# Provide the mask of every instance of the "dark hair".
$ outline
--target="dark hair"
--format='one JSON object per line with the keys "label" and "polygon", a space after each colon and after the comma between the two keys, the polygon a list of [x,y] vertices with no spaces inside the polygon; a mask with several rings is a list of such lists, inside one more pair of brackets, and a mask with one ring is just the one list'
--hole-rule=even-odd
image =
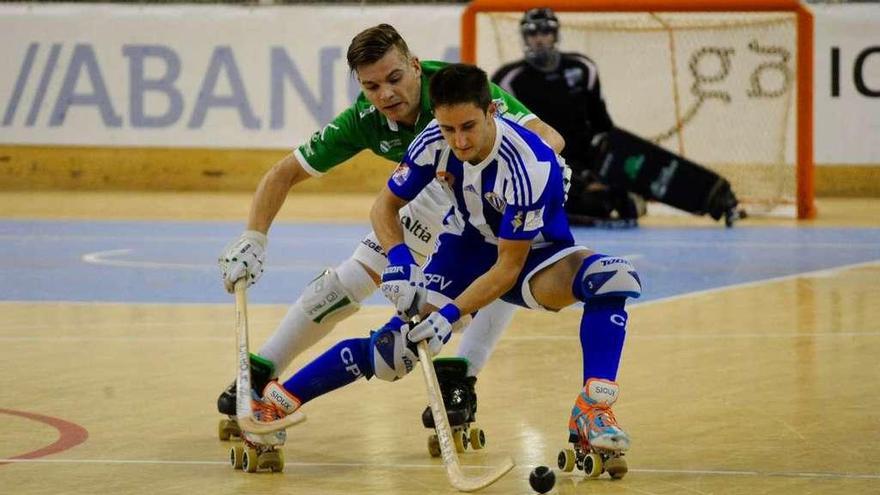
{"label": "dark hair", "polygon": [[466,64],[450,64],[434,74],[430,81],[429,95],[432,107],[470,103],[485,111],[487,110],[492,100],[487,75],[483,70],[475,66]]}
{"label": "dark hair", "polygon": [[384,56],[392,48],[396,46],[404,57],[410,58],[411,54],[406,43],[393,26],[384,23],[377,26],[369,28],[359,33],[352,39],[347,52],[347,62],[351,71],[356,71],[358,67],[375,63]]}

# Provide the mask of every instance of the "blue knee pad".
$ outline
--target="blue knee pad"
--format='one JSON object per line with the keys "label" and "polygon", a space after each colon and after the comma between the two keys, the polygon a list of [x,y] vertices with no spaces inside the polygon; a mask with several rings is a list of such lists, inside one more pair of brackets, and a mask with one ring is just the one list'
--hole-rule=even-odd
{"label": "blue knee pad", "polygon": [[395,381],[403,377],[413,369],[418,359],[418,355],[414,347],[407,339],[401,328],[407,325],[401,318],[394,317],[379,330],[371,334],[369,347],[370,351],[370,362],[373,373],[377,378],[388,381]]}
{"label": "blue knee pad", "polygon": [[576,298],[584,302],[595,297],[625,297],[638,298],[641,294],[641,284],[640,279],[634,267],[628,260],[618,257],[613,257],[602,254],[595,254],[584,259],[573,282],[572,291]]}

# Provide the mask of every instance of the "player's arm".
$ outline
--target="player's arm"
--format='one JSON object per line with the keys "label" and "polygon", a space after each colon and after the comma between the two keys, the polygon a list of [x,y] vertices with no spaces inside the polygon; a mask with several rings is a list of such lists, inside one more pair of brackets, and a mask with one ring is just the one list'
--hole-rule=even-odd
{"label": "player's arm", "polygon": [[530,250],[531,240],[521,240],[499,239],[498,248],[498,257],[495,263],[489,270],[479,277],[462,293],[453,302],[462,315],[470,314],[484,307],[512,289],[524,266]]}
{"label": "player's arm", "polygon": [[534,118],[524,123],[524,126],[537,134],[557,153],[561,153],[565,145],[565,141],[561,134],[560,134],[551,126],[538,118]]}
{"label": "player's arm", "polygon": [[292,152],[276,163],[268,172],[263,176],[257,188],[251,203],[247,227],[248,230],[267,234],[273,220],[284,203],[288,194],[292,187],[312,177],[300,163],[293,152]]}
{"label": "player's arm", "polygon": [[363,138],[357,126],[355,109],[350,108],[338,116],[322,130],[315,133],[312,138],[274,165],[262,178],[253,197],[246,230],[235,240],[228,244],[218,260],[225,288],[231,293],[235,282],[245,277],[252,286],[262,275],[268,241],[267,232],[292,187],[312,176],[320,176],[333,167],[343,162],[365,147],[362,143]]}
{"label": "player's arm", "polygon": [[387,252],[404,242],[403,228],[399,220],[399,210],[409,202],[398,196],[387,187],[386,185],[379,194],[372,207],[370,213],[370,218],[373,230],[383,248]]}

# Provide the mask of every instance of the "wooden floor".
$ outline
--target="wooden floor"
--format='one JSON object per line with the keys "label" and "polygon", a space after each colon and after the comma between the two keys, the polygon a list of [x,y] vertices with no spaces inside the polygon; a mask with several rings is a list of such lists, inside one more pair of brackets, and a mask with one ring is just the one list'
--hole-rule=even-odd
{"label": "wooden floor", "polygon": [[[0,493],[29,494],[260,494],[415,494],[452,493],[439,460],[429,458],[419,418],[426,396],[418,375],[393,384],[365,381],[306,405],[307,422],[289,431],[284,473],[251,475],[233,471],[226,463],[228,445],[217,440],[214,400],[232,377],[233,352],[232,305],[0,302]],[[633,306],[620,376],[622,394],[615,413],[634,441],[627,458],[631,471],[623,481],[587,480],[573,474],[559,474],[554,494],[621,493],[646,494],[880,493],[880,263],[870,264],[689,295]],[[576,335],[580,312],[570,309],[557,314],[520,311],[479,379],[479,422],[488,434],[487,450],[462,455],[467,473],[477,475],[510,454],[519,466],[483,493],[528,494],[528,472],[538,464],[554,465],[558,449],[564,446],[568,413],[577,392],[581,357]],[[8,218],[162,218],[216,220],[245,217],[249,195],[13,194],[0,194],[0,216]],[[825,201],[818,204],[825,215],[811,225],[880,226],[878,200]],[[367,306],[293,365],[301,364],[339,338],[360,335],[384,321],[389,309]],[[287,309],[282,305],[251,306],[252,340],[262,342]],[[337,220],[363,219],[368,197],[331,198],[345,212]],[[291,201],[280,219],[295,220],[327,211],[313,202]],[[664,224],[664,219],[647,219],[648,224]]]}

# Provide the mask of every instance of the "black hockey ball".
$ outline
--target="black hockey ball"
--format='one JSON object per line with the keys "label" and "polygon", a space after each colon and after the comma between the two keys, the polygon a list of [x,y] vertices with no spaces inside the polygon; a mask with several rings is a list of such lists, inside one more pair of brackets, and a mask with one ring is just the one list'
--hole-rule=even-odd
{"label": "black hockey ball", "polygon": [[539,466],[531,471],[529,478],[530,486],[537,492],[542,494],[550,491],[554,487],[555,481],[555,473],[548,466]]}

